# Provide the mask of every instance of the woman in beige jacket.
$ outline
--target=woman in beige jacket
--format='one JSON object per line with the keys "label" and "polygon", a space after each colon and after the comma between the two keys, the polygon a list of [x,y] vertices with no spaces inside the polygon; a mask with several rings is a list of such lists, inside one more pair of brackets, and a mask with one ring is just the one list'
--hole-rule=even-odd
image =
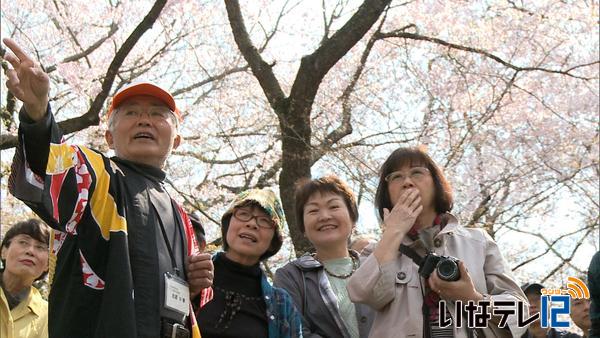
{"label": "woman in beige jacket", "polygon": [[[518,327],[517,314],[509,315],[503,328],[499,327],[501,316],[493,316],[479,328],[467,328],[467,314],[456,307],[461,303],[486,301],[492,304],[486,309],[490,314],[494,308],[493,303],[500,301],[515,301],[512,309],[516,311],[519,301],[527,309],[527,301],[511,274],[495,242],[483,229],[466,228],[458,224],[457,219],[449,213],[453,203],[450,187],[440,169],[421,148],[400,148],[393,152],[382,165],[375,203],[383,223],[383,234],[379,242],[366,248],[362,254],[368,256],[350,279],[347,286],[350,297],[354,302],[366,303],[377,311],[369,337],[518,337],[526,330]],[[459,274],[441,274],[448,280],[443,280],[434,268],[427,279],[419,274],[418,257],[423,257],[432,252],[438,255],[458,258],[457,269]],[[450,317],[453,322],[448,326],[439,323],[447,324]],[[456,314],[463,317],[458,324]],[[398,251],[402,243],[404,254]],[[529,318],[525,309],[524,318]]]}

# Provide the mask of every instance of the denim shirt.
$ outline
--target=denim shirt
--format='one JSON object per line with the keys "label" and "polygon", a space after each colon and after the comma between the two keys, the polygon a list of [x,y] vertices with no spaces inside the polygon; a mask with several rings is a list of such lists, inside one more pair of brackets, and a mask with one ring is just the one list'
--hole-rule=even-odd
{"label": "denim shirt", "polygon": [[269,338],[275,338],[279,337],[284,338],[290,337],[291,338],[302,337],[302,332],[301,315],[294,306],[290,295],[283,289],[272,286],[268,281],[265,274],[263,272],[261,285],[267,309],[267,313]]}

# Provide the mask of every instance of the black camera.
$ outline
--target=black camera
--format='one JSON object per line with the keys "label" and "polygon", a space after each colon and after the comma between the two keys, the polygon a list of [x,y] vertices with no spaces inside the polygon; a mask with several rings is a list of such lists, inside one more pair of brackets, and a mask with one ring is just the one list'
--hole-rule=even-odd
{"label": "black camera", "polygon": [[439,278],[445,281],[456,281],[460,279],[460,272],[458,264],[459,260],[453,257],[445,256],[440,256],[432,252],[430,252],[424,257],[419,265],[419,269],[418,271],[421,276],[427,279],[435,269]]}

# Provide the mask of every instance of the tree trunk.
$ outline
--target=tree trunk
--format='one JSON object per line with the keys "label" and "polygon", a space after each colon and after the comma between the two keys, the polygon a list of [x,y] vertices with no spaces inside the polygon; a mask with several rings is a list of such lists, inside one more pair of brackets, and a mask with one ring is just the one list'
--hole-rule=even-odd
{"label": "tree trunk", "polygon": [[279,116],[286,116],[280,120],[280,124],[282,135],[282,169],[280,175],[279,182],[280,194],[296,256],[299,256],[308,251],[312,246],[300,230],[297,225],[295,214],[294,188],[297,180],[304,177],[311,177],[311,158],[312,154],[310,144],[311,134],[310,115],[311,107],[302,107],[292,104],[287,108],[288,112]]}
{"label": "tree trunk", "polygon": [[[367,33],[392,0],[365,0],[348,22],[330,37],[324,40],[313,53],[302,58],[300,66],[289,95],[287,98],[272,70],[272,65],[264,60],[252,42],[245,26],[238,0],[224,0],[235,42],[262,88],[267,99],[277,115],[280,123],[282,139],[282,166],[279,181],[280,194],[295,252],[298,256],[309,250],[311,245],[297,227],[294,208],[294,187],[298,179],[311,176],[311,166],[317,159],[310,144],[312,135],[310,118],[313,102],[322,80],[330,69]],[[334,139],[339,140],[343,135]]]}

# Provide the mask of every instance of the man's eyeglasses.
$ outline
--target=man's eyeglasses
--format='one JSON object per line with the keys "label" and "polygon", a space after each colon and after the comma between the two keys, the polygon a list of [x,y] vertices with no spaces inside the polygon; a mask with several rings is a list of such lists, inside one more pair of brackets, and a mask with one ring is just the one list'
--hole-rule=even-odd
{"label": "man's eyeglasses", "polygon": [[418,181],[424,178],[429,174],[429,170],[424,167],[413,167],[408,170],[408,172],[399,171],[395,171],[389,174],[385,177],[385,181],[389,183],[402,182],[407,178],[410,178],[411,180]]}
{"label": "man's eyeglasses", "polygon": [[275,225],[271,218],[266,216],[261,216],[253,215],[251,211],[245,209],[239,208],[241,209],[234,209],[233,216],[240,221],[245,222],[249,221],[255,218],[258,226],[262,228],[269,229],[274,229]]}
{"label": "man's eyeglasses", "polygon": [[135,107],[125,107],[121,113],[124,119],[129,119],[136,120],[145,114],[152,120],[159,122],[161,121],[165,121],[174,117],[175,116],[172,111],[167,108],[157,107],[144,112],[140,109]]}

